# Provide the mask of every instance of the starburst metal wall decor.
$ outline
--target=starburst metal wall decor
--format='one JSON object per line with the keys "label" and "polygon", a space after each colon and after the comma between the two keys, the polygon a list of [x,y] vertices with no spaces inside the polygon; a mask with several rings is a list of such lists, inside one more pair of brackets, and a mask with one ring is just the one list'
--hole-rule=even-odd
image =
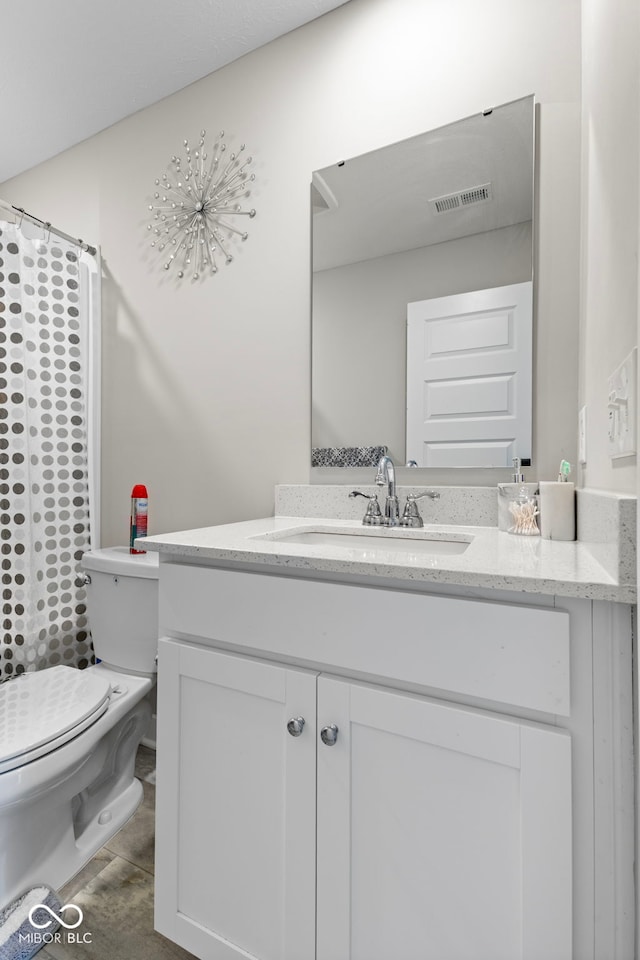
{"label": "starburst metal wall decor", "polygon": [[205,145],[206,131],[202,130],[197,148],[191,150],[188,140],[184,140],[184,158],[171,156],[171,176],[165,174],[155,181],[154,203],[148,205],[153,217],[147,228],[153,236],[151,246],[163,253],[163,267],[168,271],[177,266],[177,277],[182,278],[189,273],[194,281],[205,275],[217,273],[219,259],[229,265],[233,260],[232,247],[238,236],[243,242],[249,235],[238,225],[243,217],[254,218],[256,209],[242,209],[241,200],[250,196],[250,185],[255,179],[255,174],[248,171],[253,157],[243,157],[245,145],[241,145],[237,152],[227,152],[223,131],[218,135],[209,158]]}

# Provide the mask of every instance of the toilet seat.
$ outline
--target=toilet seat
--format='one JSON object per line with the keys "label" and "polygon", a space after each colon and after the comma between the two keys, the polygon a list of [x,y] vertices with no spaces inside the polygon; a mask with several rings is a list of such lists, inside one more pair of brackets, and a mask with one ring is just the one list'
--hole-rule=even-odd
{"label": "toilet seat", "polygon": [[108,709],[112,688],[109,680],[94,671],[82,671],[66,666],[56,666],[41,671],[25,673],[0,685],[0,773],[14,769],[52,751],[76,736],[97,720]]}

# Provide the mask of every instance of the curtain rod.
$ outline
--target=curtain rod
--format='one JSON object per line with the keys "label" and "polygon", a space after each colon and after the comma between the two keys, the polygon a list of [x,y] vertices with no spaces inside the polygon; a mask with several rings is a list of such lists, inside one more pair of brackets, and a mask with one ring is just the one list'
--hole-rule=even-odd
{"label": "curtain rod", "polygon": [[81,239],[75,238],[52,226],[50,222],[42,220],[29,213],[22,208],[8,203],[0,199],[0,207],[8,212],[19,214],[21,218],[25,218],[38,225],[46,228],[47,232],[78,246],[91,255],[95,256],[97,249]]}

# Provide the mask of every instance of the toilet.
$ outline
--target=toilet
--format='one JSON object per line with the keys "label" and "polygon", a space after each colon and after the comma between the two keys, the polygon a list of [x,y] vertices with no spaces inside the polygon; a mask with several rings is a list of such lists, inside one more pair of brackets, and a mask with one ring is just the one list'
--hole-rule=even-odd
{"label": "toilet", "polygon": [[36,883],[60,889],[133,815],[143,796],[142,784],[134,777],[135,753],[150,724],[151,709],[147,695],[155,683],[158,625],[158,555],[150,553],[131,555],[125,546],[86,552],[82,561],[88,596],[88,613],[97,663],[82,671],[63,665],[23,674],[0,685],[0,910]]}

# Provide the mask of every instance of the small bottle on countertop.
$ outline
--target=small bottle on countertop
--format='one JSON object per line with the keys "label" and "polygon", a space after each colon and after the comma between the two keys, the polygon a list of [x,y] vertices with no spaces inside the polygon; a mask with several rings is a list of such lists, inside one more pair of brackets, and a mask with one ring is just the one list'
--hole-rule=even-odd
{"label": "small bottle on countertop", "polygon": [[576,537],[575,497],[575,483],[567,481],[572,467],[567,461],[563,460],[560,465],[558,481],[540,481],[540,521],[541,535],[543,539],[566,541],[573,541]]}
{"label": "small bottle on countertop", "polygon": [[146,486],[137,483],[132,489],[131,500],[130,529],[130,546],[129,550],[130,554],[145,554],[146,550],[136,549],[134,545],[136,538],[147,537],[148,511],[148,496]]}
{"label": "small bottle on countertop", "polygon": [[524,475],[521,471],[521,462],[520,458],[514,458],[512,482],[504,483],[498,483],[498,530],[505,532],[532,535],[538,535],[536,495],[538,491],[538,482],[525,482]]}

